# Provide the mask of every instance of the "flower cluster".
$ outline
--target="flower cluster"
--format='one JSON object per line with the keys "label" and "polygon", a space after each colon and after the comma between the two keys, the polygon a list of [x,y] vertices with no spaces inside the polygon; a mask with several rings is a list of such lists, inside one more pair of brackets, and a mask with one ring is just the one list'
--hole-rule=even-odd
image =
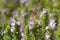
{"label": "flower cluster", "polygon": [[0,40],[60,40],[60,30],[59,32],[60,26],[60,17],[59,19],[60,15],[59,12],[60,14],[60,5],[59,7],[60,1],[58,0],[0,0],[1,5],[0,6]]}

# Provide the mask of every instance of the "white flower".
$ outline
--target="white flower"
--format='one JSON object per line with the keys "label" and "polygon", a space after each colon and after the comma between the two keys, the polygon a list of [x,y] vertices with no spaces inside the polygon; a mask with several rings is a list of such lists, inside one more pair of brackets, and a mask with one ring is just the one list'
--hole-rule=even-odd
{"label": "white flower", "polygon": [[47,25],[45,29],[46,29],[47,31],[48,27]]}
{"label": "white flower", "polygon": [[12,22],[11,25],[12,26],[14,26],[16,24]]}
{"label": "white flower", "polygon": [[46,39],[47,39],[51,36],[49,34],[45,34]]}
{"label": "white flower", "polygon": [[24,38],[24,33],[22,33],[21,34]]}
{"label": "white flower", "polygon": [[42,24],[41,21],[38,21],[38,24],[41,25]]}
{"label": "white flower", "polygon": [[22,37],[21,40],[24,40],[24,36],[25,36],[23,32],[21,33]]}

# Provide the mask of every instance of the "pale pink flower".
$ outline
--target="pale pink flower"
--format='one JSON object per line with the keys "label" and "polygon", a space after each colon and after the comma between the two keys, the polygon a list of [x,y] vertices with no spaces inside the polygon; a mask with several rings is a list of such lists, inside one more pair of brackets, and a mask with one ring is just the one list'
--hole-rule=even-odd
{"label": "pale pink flower", "polygon": [[50,35],[46,33],[45,36],[46,40],[47,39],[51,36]]}
{"label": "pale pink flower", "polygon": [[29,26],[29,29],[32,29],[32,24],[33,26],[34,22],[35,21],[31,20],[29,22],[28,28]]}
{"label": "pale pink flower", "polygon": [[12,26],[14,26],[16,24],[12,22],[11,25]]}
{"label": "pale pink flower", "polygon": [[11,26],[14,26],[16,21],[15,20],[14,18],[10,18]]}
{"label": "pale pink flower", "polygon": [[31,30],[32,29],[32,25],[29,25],[29,29]]}
{"label": "pale pink flower", "polygon": [[52,29],[54,29],[56,27],[56,23],[54,19],[50,19],[50,23],[49,23]]}
{"label": "pale pink flower", "polygon": [[15,23],[16,22],[14,18],[11,17],[10,19],[10,23],[11,22]]}
{"label": "pale pink flower", "polygon": [[21,16],[25,16],[25,13],[23,9],[21,11],[20,10]]}
{"label": "pale pink flower", "polygon": [[22,24],[22,20],[18,20],[17,23],[20,27]]}
{"label": "pale pink flower", "polygon": [[11,27],[11,32],[14,32],[14,27]]}
{"label": "pale pink flower", "polygon": [[30,20],[29,24],[32,25],[34,24],[34,21]]}
{"label": "pale pink flower", "polygon": [[42,14],[43,12],[43,14],[47,13],[47,9],[43,8]]}
{"label": "pale pink flower", "polygon": [[43,8],[43,10],[40,14],[41,17],[45,14],[47,13],[47,9]]}
{"label": "pale pink flower", "polygon": [[22,37],[21,40],[24,40],[24,37]]}

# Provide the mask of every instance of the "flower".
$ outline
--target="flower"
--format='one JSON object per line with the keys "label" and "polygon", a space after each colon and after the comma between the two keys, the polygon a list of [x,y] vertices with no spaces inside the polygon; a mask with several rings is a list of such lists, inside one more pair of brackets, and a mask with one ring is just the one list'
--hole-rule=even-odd
{"label": "flower", "polygon": [[42,24],[41,21],[38,21],[38,24],[41,25]]}
{"label": "flower", "polygon": [[22,34],[23,30],[20,26],[20,31]]}
{"label": "flower", "polygon": [[22,37],[21,40],[24,40],[24,37]]}
{"label": "flower", "polygon": [[24,36],[25,36],[23,32],[21,34],[22,37],[21,40],[24,40]]}
{"label": "flower", "polygon": [[16,22],[14,18],[12,16],[10,19],[10,23],[11,22],[15,23]]}
{"label": "flower", "polygon": [[56,23],[54,19],[50,19],[50,23],[49,23],[53,30],[56,26]]}
{"label": "flower", "polygon": [[29,22],[28,28],[29,26],[29,29],[32,29],[32,24],[33,26],[34,22],[35,21],[31,20]]}
{"label": "flower", "polygon": [[22,25],[22,20],[20,20],[16,23],[20,26]]}
{"label": "flower", "polygon": [[18,16],[18,12],[17,11],[13,11],[12,14],[15,18],[16,17]]}
{"label": "flower", "polygon": [[14,26],[16,21],[15,20],[14,18],[10,18],[11,26]]}
{"label": "flower", "polygon": [[23,9],[21,11],[20,10],[21,16],[25,16],[25,13]]}
{"label": "flower", "polygon": [[45,36],[47,40],[50,36],[50,35],[46,33]]}
{"label": "flower", "polygon": [[22,36],[24,36],[24,33],[21,33]]}
{"label": "flower", "polygon": [[12,22],[11,25],[12,26],[14,26],[16,24]]}
{"label": "flower", "polygon": [[44,7],[43,10],[40,15],[42,17],[45,13],[46,15],[47,11]]}
{"label": "flower", "polygon": [[34,24],[34,21],[30,20],[29,24],[32,25]]}
{"label": "flower", "polygon": [[29,25],[29,29],[31,30],[32,29],[32,25]]}
{"label": "flower", "polygon": [[47,25],[45,29],[46,29],[47,31],[48,27]]}
{"label": "flower", "polygon": [[11,32],[14,32],[14,27],[11,27]]}

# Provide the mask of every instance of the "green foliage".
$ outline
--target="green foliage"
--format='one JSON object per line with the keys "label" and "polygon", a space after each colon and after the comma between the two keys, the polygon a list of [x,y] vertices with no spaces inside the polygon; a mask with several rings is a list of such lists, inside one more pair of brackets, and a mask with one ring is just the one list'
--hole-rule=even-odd
{"label": "green foliage", "polygon": [[[24,36],[24,40],[39,40],[39,37],[41,40],[60,40],[60,0],[27,0],[29,1],[23,0],[23,2],[20,1],[22,0],[0,0],[0,40],[21,40],[22,36],[23,35]],[[50,24],[50,19],[54,19],[56,24],[54,28],[54,22],[52,25],[52,22],[50,26],[49,22]],[[46,33],[50,35],[50,37],[46,36],[49,38],[47,39],[45,36]],[[11,30],[12,25],[14,27],[14,31],[12,33]],[[30,31],[29,26],[29,25],[33,26],[30,28],[32,28]],[[30,24],[29,20],[30,21],[35,21],[33,23],[31,22]],[[21,20],[22,23],[18,22],[20,23],[17,22]],[[41,11],[43,15],[41,17]],[[16,16],[17,13],[18,15],[17,17],[13,17]],[[22,10],[22,14],[21,11],[23,8],[24,12]],[[31,10],[33,11],[30,13],[29,12]],[[42,10],[45,8],[47,10]],[[11,20],[10,18],[15,18]],[[39,22],[39,21],[41,21],[40,25]],[[52,14],[51,16],[50,18],[50,14]],[[29,18],[31,17],[32,19],[32,20]],[[33,18],[34,16],[35,18],[34,20]],[[32,17],[31,16],[31,15],[29,14],[32,14]],[[46,12],[46,13],[43,12],[47,11]],[[21,16],[24,15],[25,14],[25,16]],[[48,28],[45,27],[48,26]],[[22,34],[23,32],[24,34],[24,35]],[[13,12],[16,11],[15,13]],[[35,14],[36,11],[36,16]]]}

